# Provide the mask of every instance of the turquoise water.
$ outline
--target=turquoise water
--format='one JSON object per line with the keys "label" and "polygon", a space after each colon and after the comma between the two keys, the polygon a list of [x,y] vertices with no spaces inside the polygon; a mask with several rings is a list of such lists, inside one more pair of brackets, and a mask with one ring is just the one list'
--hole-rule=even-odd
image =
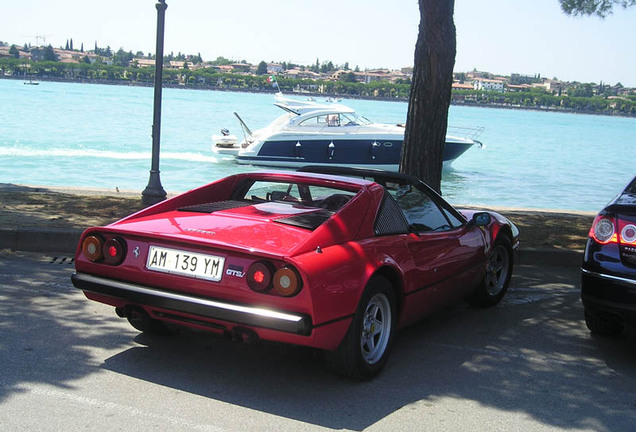
{"label": "turquoise water", "polygon": [[[481,126],[486,129],[480,139],[487,147],[471,149],[455,162],[452,169],[444,172],[442,194],[453,203],[490,206],[597,211],[614,196],[636,173],[633,160],[636,155],[636,119],[542,112],[452,106],[449,115],[449,125],[469,127]],[[57,186],[75,186],[142,191],[148,182],[150,166],[153,88],[43,82],[37,86],[24,85],[21,80],[0,80],[0,183],[9,183]],[[211,136],[225,126],[238,136],[242,134],[232,113],[236,110],[252,129],[263,127],[282,112],[272,105],[274,95],[171,89],[164,89],[161,137],[161,180],[166,191],[181,192],[233,173],[250,169],[219,157],[211,152]],[[375,121],[390,123],[406,122],[407,103],[345,100],[343,102]]]}

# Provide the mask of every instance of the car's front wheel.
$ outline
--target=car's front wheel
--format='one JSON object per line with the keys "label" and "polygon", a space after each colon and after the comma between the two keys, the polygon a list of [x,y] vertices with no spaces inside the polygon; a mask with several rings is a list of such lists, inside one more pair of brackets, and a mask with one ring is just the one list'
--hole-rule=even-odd
{"label": "car's front wheel", "polygon": [[336,372],[344,376],[358,380],[370,379],[380,372],[388,359],[393,341],[396,322],[396,303],[395,294],[390,283],[385,277],[376,276],[369,283],[361,299],[350,327],[339,347],[334,351],[328,353],[328,360]]}
{"label": "car's front wheel", "polygon": [[511,279],[513,266],[512,245],[510,238],[504,234],[500,234],[497,238],[489,255],[486,265],[486,274],[482,283],[472,296],[467,299],[469,303],[478,306],[486,307],[493,306],[499,303],[507,291]]}

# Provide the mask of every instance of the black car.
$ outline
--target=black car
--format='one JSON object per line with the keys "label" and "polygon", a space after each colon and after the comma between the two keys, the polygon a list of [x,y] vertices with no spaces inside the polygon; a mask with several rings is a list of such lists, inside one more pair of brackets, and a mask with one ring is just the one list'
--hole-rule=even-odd
{"label": "black car", "polygon": [[581,295],[585,313],[585,319],[587,326],[592,333],[607,335],[618,335],[628,326],[636,326],[636,176],[622,192],[603,209],[596,217],[589,233],[582,267],[581,284]]}

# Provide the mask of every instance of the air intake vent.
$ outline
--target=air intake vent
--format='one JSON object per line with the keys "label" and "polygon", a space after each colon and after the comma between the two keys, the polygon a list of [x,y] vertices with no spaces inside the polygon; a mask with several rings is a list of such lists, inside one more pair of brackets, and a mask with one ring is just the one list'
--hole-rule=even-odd
{"label": "air intake vent", "polygon": [[405,234],[409,232],[409,225],[404,215],[398,205],[390,194],[385,191],[384,196],[375,224],[375,234],[379,236],[401,234]]}
{"label": "air intake vent", "polygon": [[178,209],[180,211],[194,212],[207,213],[212,213],[218,211],[226,210],[249,206],[253,204],[249,202],[232,200],[225,201],[220,201],[216,202],[206,203],[183,207]]}
{"label": "air intake vent", "polygon": [[328,210],[318,210],[320,211],[300,214],[284,218],[277,219],[276,222],[294,226],[311,230],[313,231],[330,218],[335,212]]}

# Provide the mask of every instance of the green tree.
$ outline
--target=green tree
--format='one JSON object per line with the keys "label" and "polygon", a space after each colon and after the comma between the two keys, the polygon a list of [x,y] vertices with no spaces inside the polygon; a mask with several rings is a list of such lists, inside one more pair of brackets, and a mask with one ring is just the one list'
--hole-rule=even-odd
{"label": "green tree", "polygon": [[571,95],[573,97],[592,97],[594,93],[593,91],[592,84],[587,83],[589,84],[583,84],[576,87],[573,91]]}
{"label": "green tree", "polygon": [[10,49],[9,50],[9,55],[17,59],[20,57],[19,51],[15,45],[11,45]]}
{"label": "green tree", "polygon": [[46,61],[56,62],[58,60],[57,56],[54,51],[52,46],[50,45],[49,45],[43,49],[43,60]]}
{"label": "green tree", "polygon": [[228,65],[232,63],[232,61],[221,56],[219,56],[213,61],[211,63],[218,66],[223,65]]}
{"label": "green tree", "polygon": [[[454,10],[454,0],[418,0],[420,13],[420,24],[416,43],[412,86],[410,92],[405,135],[400,164],[400,171],[417,176],[439,192],[441,189],[442,161],[448,113],[451,97],[452,75],[456,52],[456,32],[453,18]],[[573,15],[588,15],[595,14],[603,18],[612,13],[614,6],[630,7],[636,5],[636,0],[559,0],[562,8],[566,13]]]}
{"label": "green tree", "polygon": [[256,72],[257,75],[264,75],[268,73],[267,68],[267,64],[263,61],[262,61],[258,64]]}
{"label": "green tree", "polygon": [[133,56],[132,52],[126,52],[121,48],[112,56],[113,64],[123,67],[126,67],[132,60],[134,56]]}
{"label": "green tree", "polygon": [[354,73],[352,72],[347,72],[349,73],[344,73],[340,76],[339,80],[344,82],[355,83],[356,81],[356,77]]}
{"label": "green tree", "polygon": [[559,0],[562,9],[566,14],[575,16],[588,15],[596,15],[602,18],[604,18],[612,14],[615,6],[626,8],[636,5],[636,0]]}

